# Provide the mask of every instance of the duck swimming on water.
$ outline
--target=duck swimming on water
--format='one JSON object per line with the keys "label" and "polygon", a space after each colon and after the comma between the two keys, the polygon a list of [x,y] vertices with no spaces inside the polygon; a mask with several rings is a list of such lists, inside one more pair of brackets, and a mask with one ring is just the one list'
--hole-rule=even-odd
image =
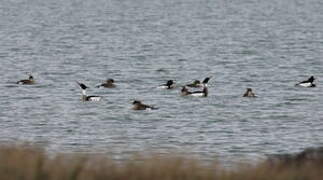
{"label": "duck swimming on water", "polygon": [[207,97],[208,95],[208,89],[206,84],[205,84],[202,91],[194,91],[192,92],[187,89],[186,86],[183,86],[182,90],[181,91],[181,95],[183,96],[187,96],[202,97]]}
{"label": "duck swimming on water", "polygon": [[76,81],[78,85],[79,85],[82,90],[82,94],[81,99],[84,101],[100,101],[102,97],[100,96],[87,96],[86,91],[87,87],[88,88],[85,84],[81,83],[80,83]]}
{"label": "duck swimming on water", "polygon": [[95,87],[99,88],[101,87],[108,88],[114,88],[117,86],[114,84],[114,80],[112,79],[107,79],[105,82]]}
{"label": "duck swimming on water", "polygon": [[29,73],[29,78],[28,79],[24,79],[16,82],[16,84],[30,85],[35,84],[35,82],[34,77],[30,74]]}
{"label": "duck swimming on water", "polygon": [[314,85],[314,80],[315,80],[314,76],[312,76],[307,80],[303,81],[296,84],[295,86],[308,87],[316,87],[315,83]]}
{"label": "duck swimming on water", "polygon": [[172,80],[168,80],[166,84],[163,84],[159,86],[159,88],[166,89],[172,89],[176,87],[174,86],[176,86],[174,81]]}
{"label": "duck swimming on water", "polygon": [[253,93],[251,88],[247,88],[245,93],[244,93],[243,97],[255,97],[257,96]]}
{"label": "duck swimming on water", "polygon": [[135,110],[154,110],[159,109],[153,106],[144,104],[140,101],[138,100],[134,100],[132,104],[134,105],[132,109]]}

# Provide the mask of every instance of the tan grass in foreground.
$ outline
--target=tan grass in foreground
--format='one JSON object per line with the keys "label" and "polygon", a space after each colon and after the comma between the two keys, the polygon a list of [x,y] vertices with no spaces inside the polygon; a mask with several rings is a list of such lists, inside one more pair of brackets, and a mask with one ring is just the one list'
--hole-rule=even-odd
{"label": "tan grass in foreground", "polygon": [[225,170],[216,165],[206,165],[201,161],[171,155],[167,156],[163,156],[153,155],[145,157],[138,157],[121,163],[117,163],[105,157],[100,157],[93,155],[80,156],[78,155],[58,155],[54,157],[50,157],[41,149],[33,147],[17,146],[0,146],[0,180],[106,180],[110,179],[117,180],[202,180],[206,179],[223,180],[323,180],[323,161],[317,160],[299,163],[288,162],[280,163],[274,163],[265,162],[253,167],[243,167],[233,170]]}

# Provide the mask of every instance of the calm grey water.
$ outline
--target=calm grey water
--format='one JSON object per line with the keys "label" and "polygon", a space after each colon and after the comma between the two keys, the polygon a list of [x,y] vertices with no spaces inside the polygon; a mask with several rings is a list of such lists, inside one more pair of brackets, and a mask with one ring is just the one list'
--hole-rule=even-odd
{"label": "calm grey water", "polygon": [[[323,76],[323,2],[319,0],[300,1],[296,0],[244,0],[240,1],[212,0],[2,0],[0,4],[0,70],[1,74],[0,91],[0,141],[12,143],[26,141],[41,145],[51,152],[76,152],[109,153],[116,158],[122,158],[135,152],[146,150],[160,152],[177,151],[190,153],[209,159],[216,156],[229,161],[236,158],[258,159],[270,154],[296,152],[308,147],[323,146],[323,85],[321,80]],[[175,79],[179,85],[212,75],[209,85],[209,98],[187,98],[179,96],[180,88],[168,91],[155,88],[169,79]],[[78,80],[91,87],[87,93],[104,96],[103,102],[80,102],[80,89],[74,81]],[[156,105],[160,110],[138,112],[131,110],[132,99],[139,99],[148,104]],[[316,88],[294,88],[295,83],[306,79],[312,74],[318,79]],[[27,77],[27,72],[32,72],[37,81],[37,85],[27,86],[15,85],[16,81]],[[117,89],[99,89],[93,87],[107,78],[114,78],[117,84]],[[241,97],[247,87],[251,87],[259,97],[251,99]]]}

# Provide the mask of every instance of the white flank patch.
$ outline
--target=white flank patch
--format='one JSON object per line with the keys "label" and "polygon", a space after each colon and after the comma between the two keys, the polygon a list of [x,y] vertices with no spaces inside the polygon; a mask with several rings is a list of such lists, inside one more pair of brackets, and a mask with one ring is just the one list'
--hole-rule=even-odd
{"label": "white flank patch", "polygon": [[161,85],[163,86],[158,86],[157,89],[167,89],[169,87],[167,86]]}
{"label": "white flank patch", "polygon": [[101,97],[92,97],[91,96],[90,101],[100,101],[101,99]]}
{"label": "white flank patch", "polygon": [[204,95],[204,93],[194,93],[189,95],[192,95],[190,96],[199,97],[203,97]]}
{"label": "white flank patch", "polygon": [[302,83],[298,84],[299,86],[306,87],[311,87],[312,83],[308,82],[309,83]]}

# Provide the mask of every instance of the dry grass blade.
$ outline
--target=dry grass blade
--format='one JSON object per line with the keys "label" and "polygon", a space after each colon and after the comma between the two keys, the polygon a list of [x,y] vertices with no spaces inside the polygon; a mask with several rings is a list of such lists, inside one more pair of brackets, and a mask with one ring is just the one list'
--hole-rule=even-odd
{"label": "dry grass blade", "polygon": [[155,154],[143,156],[137,156],[122,163],[114,161],[105,157],[94,155],[57,155],[54,157],[50,157],[40,148],[23,145],[17,146],[2,146],[0,148],[0,179],[3,180],[105,180],[109,179],[116,180],[209,180],[301,180],[320,180],[323,175],[323,163],[321,155],[316,151],[303,152],[294,156],[288,156],[279,161],[266,161],[252,167],[241,166],[240,168],[233,170],[224,170],[217,164],[207,164],[197,160],[177,155],[162,155]]}

